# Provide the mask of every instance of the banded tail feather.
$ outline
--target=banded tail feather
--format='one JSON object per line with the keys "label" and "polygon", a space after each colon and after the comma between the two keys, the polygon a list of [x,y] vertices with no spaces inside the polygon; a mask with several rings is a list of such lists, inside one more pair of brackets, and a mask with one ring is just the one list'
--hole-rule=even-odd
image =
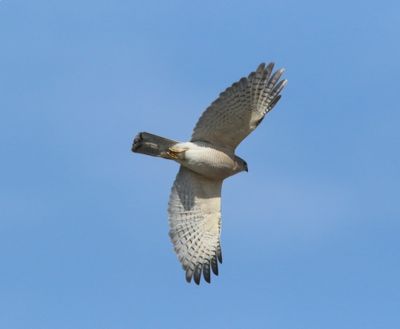
{"label": "banded tail feather", "polygon": [[135,138],[133,142],[132,148],[132,152],[136,153],[140,153],[148,155],[157,157],[170,158],[168,154],[169,148],[173,146],[178,143],[178,142],[159,136],[150,133],[144,132],[140,132]]}

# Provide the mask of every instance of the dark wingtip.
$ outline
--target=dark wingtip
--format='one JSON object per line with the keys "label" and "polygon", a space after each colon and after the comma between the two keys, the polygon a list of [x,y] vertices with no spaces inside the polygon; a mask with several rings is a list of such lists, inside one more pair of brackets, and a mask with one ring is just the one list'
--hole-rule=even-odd
{"label": "dark wingtip", "polygon": [[218,259],[221,264],[222,264],[222,252],[220,247],[218,247],[217,254]]}
{"label": "dark wingtip", "polygon": [[258,67],[256,71],[256,72],[260,72],[264,71],[265,66],[266,64],[265,63],[261,63]]}
{"label": "dark wingtip", "polygon": [[211,260],[211,267],[214,274],[218,276],[219,273],[218,268],[218,262],[216,256],[214,256]]}
{"label": "dark wingtip", "polygon": [[185,278],[188,283],[190,283],[192,279],[193,273],[190,269],[187,269],[185,274]]}
{"label": "dark wingtip", "polygon": [[198,286],[200,284],[202,265],[200,264],[198,264],[195,269],[193,276],[195,282]]}
{"label": "dark wingtip", "polygon": [[187,282],[191,284],[192,278],[196,285],[200,285],[201,277],[203,276],[205,281],[210,284],[211,282],[211,270],[217,277],[219,273],[218,266],[218,259],[222,264],[222,256],[219,250],[218,255],[217,253],[212,257],[210,261],[203,264],[200,263],[196,265],[194,269],[190,267],[183,267],[187,269],[186,270],[185,277]]}
{"label": "dark wingtip", "polygon": [[203,265],[203,274],[204,278],[207,283],[210,283],[211,279],[210,270],[210,265],[211,264],[207,263]]}
{"label": "dark wingtip", "polygon": [[266,77],[268,79],[272,72],[275,64],[273,63],[275,62],[270,62],[265,69]]}

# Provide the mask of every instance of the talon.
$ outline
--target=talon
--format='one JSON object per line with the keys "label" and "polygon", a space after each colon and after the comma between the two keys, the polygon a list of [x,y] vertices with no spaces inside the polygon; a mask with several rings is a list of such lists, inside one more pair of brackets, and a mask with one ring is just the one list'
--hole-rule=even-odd
{"label": "talon", "polygon": [[170,147],[169,146],[167,153],[168,156],[172,159],[182,159],[184,156],[184,152],[188,150],[188,149],[189,148],[180,146],[174,145]]}
{"label": "talon", "polygon": [[175,152],[170,149],[169,149],[167,153],[170,158],[174,159],[178,159],[178,152]]}

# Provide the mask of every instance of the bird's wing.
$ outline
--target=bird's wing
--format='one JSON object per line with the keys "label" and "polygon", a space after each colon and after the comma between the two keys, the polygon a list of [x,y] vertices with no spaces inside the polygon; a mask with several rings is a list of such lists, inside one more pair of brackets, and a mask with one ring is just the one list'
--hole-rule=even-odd
{"label": "bird's wing", "polygon": [[170,196],[168,212],[169,213],[170,237],[174,245],[175,251],[186,273],[186,279],[189,283],[193,277],[195,282],[199,284],[202,272],[206,281],[210,282],[210,269],[218,276],[218,261],[222,264],[222,257],[220,243],[221,217],[220,204],[222,181],[217,181],[208,179],[181,166],[174,183],[172,189]]}
{"label": "bird's wing", "polygon": [[193,132],[191,141],[203,141],[234,150],[246,136],[247,136],[255,129],[265,116],[276,104],[280,98],[280,93],[286,84],[288,80],[279,80],[285,69],[277,70],[273,75],[272,72],[274,64],[271,63],[267,66],[261,64],[256,71],[251,73],[247,78],[243,78],[224,91],[219,96],[206,110],[202,115],[196,125]]}

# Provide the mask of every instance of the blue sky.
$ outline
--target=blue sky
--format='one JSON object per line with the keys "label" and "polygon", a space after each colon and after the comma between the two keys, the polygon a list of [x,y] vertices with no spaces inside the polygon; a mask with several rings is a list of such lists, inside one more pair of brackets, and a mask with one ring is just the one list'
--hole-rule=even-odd
{"label": "blue sky", "polygon": [[[399,189],[400,177],[400,114],[398,100],[400,68],[399,1],[142,1],[0,1],[0,143],[1,147],[0,198],[0,327],[9,329],[174,328],[216,328],[333,329],[375,328],[396,329],[400,327]],[[178,167],[175,163],[130,153],[133,135],[143,130],[179,140],[187,140],[199,115],[227,86],[253,70],[263,61],[275,61],[278,67],[285,67],[288,85],[279,104],[254,133],[239,146],[237,153],[248,161],[250,170],[224,182],[222,247],[225,261],[211,285],[188,285],[168,239],[167,200]]]}

